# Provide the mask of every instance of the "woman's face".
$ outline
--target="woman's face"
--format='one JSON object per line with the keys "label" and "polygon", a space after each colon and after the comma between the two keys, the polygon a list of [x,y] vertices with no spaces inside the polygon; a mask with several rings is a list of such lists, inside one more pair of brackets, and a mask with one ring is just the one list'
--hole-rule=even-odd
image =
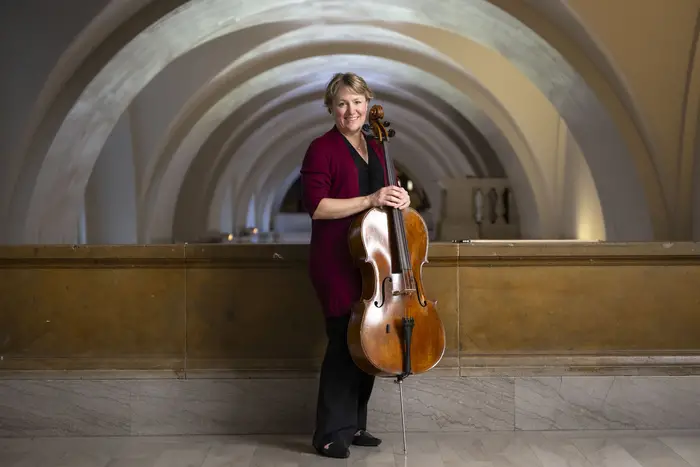
{"label": "woman's face", "polygon": [[355,93],[346,86],[341,86],[334,100],[333,114],[336,125],[342,132],[353,133],[359,131],[365,122],[367,112],[368,102],[364,95]]}

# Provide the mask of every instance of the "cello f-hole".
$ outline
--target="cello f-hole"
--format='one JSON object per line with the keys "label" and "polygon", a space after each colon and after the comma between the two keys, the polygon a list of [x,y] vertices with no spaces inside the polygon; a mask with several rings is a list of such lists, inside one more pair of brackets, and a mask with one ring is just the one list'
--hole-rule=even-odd
{"label": "cello f-hole", "polygon": [[417,300],[420,305],[425,308],[427,305],[427,301],[423,298],[422,300],[423,294],[421,293],[417,293]]}
{"label": "cello f-hole", "polygon": [[381,287],[381,303],[376,302],[375,300],[374,305],[378,308],[382,307],[386,301],[386,281],[392,282],[392,280],[391,276],[386,276],[382,282]]}

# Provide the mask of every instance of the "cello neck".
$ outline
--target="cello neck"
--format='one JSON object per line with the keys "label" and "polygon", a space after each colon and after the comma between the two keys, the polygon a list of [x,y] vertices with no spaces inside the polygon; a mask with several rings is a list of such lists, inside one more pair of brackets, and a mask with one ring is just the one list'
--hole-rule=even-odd
{"label": "cello neck", "polygon": [[[392,214],[393,222],[393,232],[396,243],[399,256],[401,271],[405,273],[411,271],[411,266],[410,255],[406,235],[403,214],[398,208],[390,208]],[[387,176],[389,185],[398,186],[394,165],[389,152],[387,141],[383,141],[383,150],[385,158]],[[410,287],[410,284],[405,284]]]}
{"label": "cello neck", "polygon": [[[397,186],[397,178],[394,165],[389,151],[388,142],[389,137],[393,137],[395,133],[394,129],[386,130],[391,124],[382,121],[384,115],[383,108],[379,105],[375,105],[370,109],[369,116],[369,125],[373,135],[382,145],[384,155],[387,179],[389,185]],[[396,243],[401,270],[405,278],[405,286],[409,288],[414,288],[414,282],[412,273],[410,256],[405,227],[403,214],[399,209],[393,208],[389,208],[393,220],[390,233]]]}

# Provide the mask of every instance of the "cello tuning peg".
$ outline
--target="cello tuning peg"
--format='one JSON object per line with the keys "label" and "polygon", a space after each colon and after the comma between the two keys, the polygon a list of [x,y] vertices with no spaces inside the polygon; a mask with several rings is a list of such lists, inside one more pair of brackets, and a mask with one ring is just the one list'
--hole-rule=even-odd
{"label": "cello tuning peg", "polygon": [[384,127],[388,127],[392,124],[390,122],[384,122]]}
{"label": "cello tuning peg", "polygon": [[390,129],[388,132],[388,136],[390,137],[394,137],[395,135],[395,131],[394,129]]}

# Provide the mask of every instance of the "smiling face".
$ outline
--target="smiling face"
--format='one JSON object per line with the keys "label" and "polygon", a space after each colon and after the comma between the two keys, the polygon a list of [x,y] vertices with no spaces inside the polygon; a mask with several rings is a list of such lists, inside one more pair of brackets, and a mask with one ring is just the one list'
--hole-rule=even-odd
{"label": "smiling face", "polygon": [[365,95],[356,93],[346,85],[341,85],[333,101],[333,114],[336,125],[341,132],[346,133],[355,133],[361,130],[363,124],[365,123],[369,101]]}

